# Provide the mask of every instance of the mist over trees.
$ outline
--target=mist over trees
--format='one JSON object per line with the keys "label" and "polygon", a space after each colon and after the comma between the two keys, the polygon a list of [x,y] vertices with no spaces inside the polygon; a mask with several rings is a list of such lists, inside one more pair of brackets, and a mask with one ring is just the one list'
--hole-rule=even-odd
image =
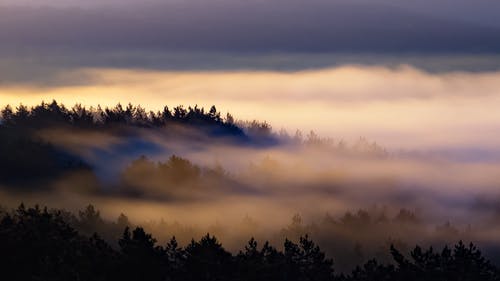
{"label": "mist over trees", "polygon": [[[234,120],[229,113],[224,120],[214,106],[207,111],[196,106],[185,108],[181,106],[171,109],[164,107],[163,111],[153,112],[148,112],[142,107],[129,104],[125,107],[119,104],[112,108],[87,108],[78,104],[69,109],[53,100],[51,103],[45,103],[29,108],[21,104],[14,109],[8,105],[0,111],[0,150],[3,160],[0,164],[0,181],[12,184],[22,184],[26,182],[50,179],[68,171],[79,170],[90,170],[91,168],[85,161],[72,154],[62,150],[38,135],[40,130],[57,129],[66,129],[72,132],[79,131],[106,131],[123,136],[137,135],[133,128],[163,128],[168,127],[175,132],[177,127],[181,126],[191,128],[206,136],[233,138],[240,142],[246,143],[250,140],[241,128],[235,125]],[[263,126],[254,121],[248,128]]]}
{"label": "mist over trees", "polygon": [[[485,212],[487,219],[471,220],[468,226],[440,218],[430,222],[405,201],[416,194],[400,192],[401,179],[378,172],[385,169],[410,174],[419,169],[397,170],[404,162],[390,162],[394,157],[381,146],[362,137],[353,143],[321,137],[315,133],[276,131],[266,122],[236,120],[231,114],[222,114],[214,106],[209,109],[180,106],[153,112],[134,105],[88,108],[78,104],[69,108],[54,101],[34,106],[4,107],[0,113],[0,204],[8,208],[1,208],[0,252],[13,254],[1,257],[10,280],[370,280],[499,280],[496,265],[500,264],[500,243],[492,238],[498,219]],[[152,207],[157,205],[172,206],[200,219],[192,221],[171,214],[164,220]],[[7,209],[20,202],[54,204],[58,209],[21,206],[14,210]],[[444,247],[457,241],[473,241],[484,250],[484,255],[473,245],[459,243],[452,247]],[[110,221],[110,207],[127,212]],[[331,215],[322,211],[326,204],[337,212]],[[106,209],[102,212],[92,205],[76,210],[89,202]],[[238,213],[247,209],[253,210],[261,216],[255,219],[254,213]],[[355,204],[360,195],[368,200]],[[128,209],[136,206],[143,211]],[[205,155],[215,155],[215,161]],[[303,162],[292,161],[303,158]]]}
{"label": "mist over trees", "polygon": [[[185,246],[181,246],[173,236],[166,244],[161,244],[141,227],[130,228],[127,224],[114,246],[110,245],[96,233],[89,235],[81,234],[66,221],[72,215],[62,210],[33,207],[27,207],[21,204],[16,210],[1,212],[0,229],[0,264],[2,264],[2,275],[9,280],[274,280],[464,280],[498,280],[500,276],[497,268],[491,264],[473,244],[465,244],[461,241],[451,247],[446,246],[440,249],[415,247],[409,252],[402,252],[393,245],[386,249],[392,257],[391,263],[381,263],[376,258],[356,267],[351,273],[339,273],[335,271],[335,261],[327,258],[324,252],[306,234],[295,241],[286,238],[281,248],[276,248],[268,242],[262,244],[251,237],[246,246],[236,254],[228,252],[216,237],[207,233],[198,240],[193,240]],[[98,213],[90,207],[84,213],[80,213],[77,221],[94,220],[98,217]]]}
{"label": "mist over trees", "polygon": [[[293,137],[283,130],[274,134],[271,127],[267,122],[249,121],[238,121],[228,112],[224,118],[214,105],[208,111],[197,106],[185,108],[180,105],[171,109],[165,106],[162,111],[148,111],[140,106],[118,104],[112,108],[88,107],[77,104],[70,108],[55,101],[30,107],[20,105],[15,108],[7,104],[0,112],[0,151],[3,159],[0,163],[0,183],[28,186],[33,182],[42,183],[68,172],[76,171],[91,173],[95,168],[75,153],[57,145],[57,139],[63,139],[68,135],[92,141],[88,134],[95,133],[107,133],[121,138],[140,139],[142,131],[161,132],[161,137],[166,140],[182,141],[199,145],[210,143],[232,143],[238,146],[261,147],[271,147],[275,145],[292,143],[306,146],[327,147],[340,151],[350,151],[344,141],[335,142],[331,139],[321,138],[312,131],[305,136],[298,130]],[[369,153],[382,156],[386,154],[385,149],[361,137],[351,148],[350,153]],[[139,141],[135,145],[155,146]],[[50,138],[44,136],[50,133]]]}

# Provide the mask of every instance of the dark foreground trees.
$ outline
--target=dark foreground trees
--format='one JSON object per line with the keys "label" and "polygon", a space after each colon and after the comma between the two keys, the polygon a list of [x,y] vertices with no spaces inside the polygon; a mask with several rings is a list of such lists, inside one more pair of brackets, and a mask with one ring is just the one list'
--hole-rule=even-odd
{"label": "dark foreground trees", "polygon": [[158,245],[155,239],[139,227],[132,230],[126,227],[116,247],[112,247],[95,233],[90,237],[82,236],[66,222],[67,213],[62,211],[42,209],[38,207],[28,208],[21,205],[16,211],[1,214],[0,229],[0,275],[2,280],[195,280],[291,280],[295,281],[340,280],[499,280],[499,273],[495,266],[491,265],[474,245],[466,245],[460,242],[452,248],[444,247],[440,252],[431,248],[424,250],[417,246],[407,255],[400,252],[394,247],[390,249],[394,262],[390,264],[381,264],[372,259],[362,266],[358,266],[350,275],[334,274],[332,262],[308,236],[302,237],[297,244],[289,240],[285,241],[283,250],[278,250],[266,242],[262,247],[252,238],[241,252],[234,256],[225,250],[216,238],[207,234],[198,241],[193,240],[187,247],[180,247],[174,237],[164,246]]}

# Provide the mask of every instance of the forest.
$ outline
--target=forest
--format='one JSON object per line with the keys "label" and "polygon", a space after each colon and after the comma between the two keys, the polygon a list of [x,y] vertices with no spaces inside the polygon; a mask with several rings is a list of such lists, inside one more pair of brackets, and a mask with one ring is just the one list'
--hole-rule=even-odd
{"label": "forest", "polygon": [[154,0],[0,0],[0,281],[450,281],[500,280],[500,0]]}
{"label": "forest", "polygon": [[362,138],[354,142],[320,137],[315,133],[276,131],[266,122],[237,120],[229,113],[223,114],[213,106],[209,109],[179,106],[155,112],[130,104],[104,108],[76,105],[70,108],[53,101],[33,106],[3,107],[0,117],[0,216],[0,247],[2,270],[9,280],[400,280],[499,280],[500,242],[496,239],[500,214],[490,196],[478,194],[467,208],[478,217],[468,217],[446,205],[450,198],[442,182],[462,184],[467,181],[455,176],[460,169],[470,171],[470,166],[453,165],[452,173],[442,173],[444,178],[434,176],[435,165],[446,167],[440,162],[433,162],[419,154],[390,152],[381,145]]}
{"label": "forest", "polygon": [[[170,110],[166,106],[162,112],[146,112],[141,106],[136,107],[129,104],[125,109],[119,104],[113,108],[92,108],[88,109],[80,105],[68,109],[63,105],[59,105],[55,100],[50,103],[43,103],[31,108],[21,105],[14,110],[9,105],[2,109],[1,113],[0,134],[1,139],[0,150],[3,160],[0,169],[0,180],[10,183],[21,184],[27,181],[37,181],[53,177],[65,172],[73,170],[88,170],[92,168],[77,156],[57,148],[42,138],[37,134],[43,129],[47,130],[54,129],[76,131],[95,131],[106,130],[122,136],[135,134],[133,128],[156,128],[168,126],[172,126],[175,133],[175,125],[184,125],[199,131],[208,136],[228,136],[243,141],[248,141],[241,128],[235,125],[231,115],[227,116],[226,121],[222,120],[220,113],[213,107],[207,112],[196,107],[185,109],[181,106]],[[267,129],[264,125],[254,124],[249,130],[265,133]]]}
{"label": "forest", "polygon": [[357,266],[351,273],[345,274],[335,272],[335,264],[307,235],[300,237],[297,241],[285,240],[278,249],[268,242],[260,243],[251,237],[242,250],[235,254],[228,252],[215,236],[208,233],[182,247],[173,236],[166,244],[159,244],[155,238],[141,227],[131,228],[124,217],[118,220],[116,227],[125,227],[113,247],[96,233],[89,236],[80,234],[67,220],[71,216],[80,227],[97,218],[95,211],[90,205],[86,212],[80,212],[78,218],[63,210],[41,208],[37,206],[27,207],[21,204],[16,210],[2,212],[0,224],[0,242],[2,274],[8,280],[404,280],[498,280],[500,276],[498,269],[489,262],[473,244],[465,244],[461,241],[450,247],[446,246],[440,249],[415,247],[409,252],[402,252],[392,244],[388,250],[393,260],[390,264],[381,263],[375,259],[368,260],[365,264]]}

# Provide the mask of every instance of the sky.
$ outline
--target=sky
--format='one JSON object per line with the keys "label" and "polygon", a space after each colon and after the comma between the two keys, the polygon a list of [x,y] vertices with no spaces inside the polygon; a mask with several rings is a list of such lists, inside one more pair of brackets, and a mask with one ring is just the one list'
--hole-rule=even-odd
{"label": "sky", "polygon": [[166,105],[214,105],[240,119],[268,121],[277,130],[284,128],[291,132],[314,130],[325,137],[353,139],[363,136],[396,150],[450,150],[461,155],[491,155],[495,157],[499,115],[495,109],[499,101],[500,53],[500,19],[496,13],[500,8],[500,2],[488,0],[468,1],[463,0],[409,1],[381,0],[273,0],[216,0],[212,1],[190,0],[146,1],[0,0],[0,104],[33,104],[54,98],[68,104],[80,102],[86,105],[113,105],[119,102],[139,103],[153,110]]}
{"label": "sky", "polygon": [[0,35],[5,43],[2,48],[34,47],[41,48],[66,47],[74,49],[151,49],[184,51],[188,50],[234,52],[330,52],[334,51],[355,52],[452,52],[498,52],[500,41],[498,34],[500,23],[494,12],[500,5],[494,1],[406,1],[402,5],[401,1],[291,0],[264,1],[260,0],[221,0],[211,1],[190,0],[180,1],[86,1],[82,4],[76,1],[2,1]]}

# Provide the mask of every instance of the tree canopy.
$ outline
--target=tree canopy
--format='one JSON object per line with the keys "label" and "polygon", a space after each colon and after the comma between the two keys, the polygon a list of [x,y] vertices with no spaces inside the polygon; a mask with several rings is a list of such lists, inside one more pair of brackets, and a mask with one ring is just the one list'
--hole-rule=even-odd
{"label": "tree canopy", "polygon": [[[67,220],[69,214],[62,210],[51,210],[37,206],[27,207],[22,204],[16,209],[10,212],[2,212],[0,223],[0,263],[2,267],[2,277],[6,280],[247,280],[293,280],[298,281],[353,280],[500,280],[500,274],[497,268],[490,263],[472,243],[467,245],[461,241],[451,248],[446,246],[438,252],[431,247],[425,250],[418,246],[408,253],[402,253],[392,245],[389,249],[393,259],[392,263],[384,264],[373,259],[355,268],[351,274],[335,274],[334,264],[307,235],[300,238],[297,243],[286,239],[281,250],[276,249],[266,241],[261,248],[255,239],[251,238],[246,246],[236,255],[228,252],[216,238],[208,233],[199,240],[192,240],[186,247],[179,246],[174,236],[166,245],[159,245],[156,239],[141,227],[131,228],[126,225],[116,246],[111,246],[96,233],[88,236],[75,230]],[[96,210],[91,206],[79,214],[79,221],[96,220],[99,216]]]}

